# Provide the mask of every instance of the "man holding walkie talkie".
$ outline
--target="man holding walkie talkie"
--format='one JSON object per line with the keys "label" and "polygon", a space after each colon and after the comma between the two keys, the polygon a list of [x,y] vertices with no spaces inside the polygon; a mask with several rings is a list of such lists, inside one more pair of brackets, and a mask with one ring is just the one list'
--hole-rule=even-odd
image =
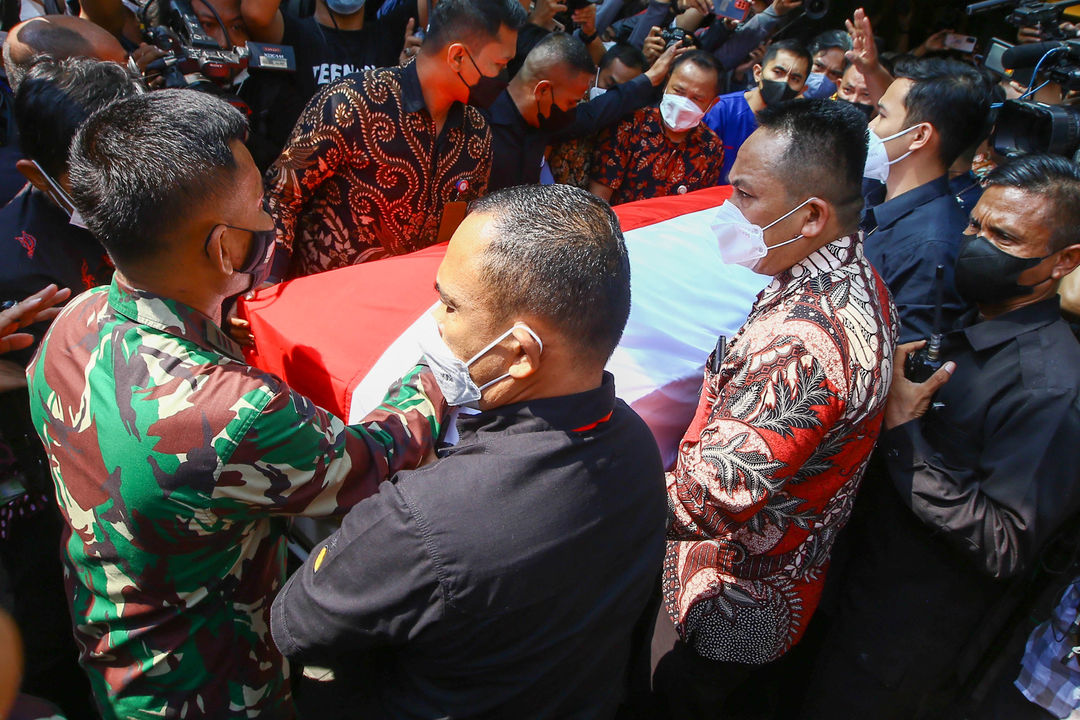
{"label": "man holding walkie talkie", "polygon": [[851,527],[852,558],[835,621],[817,663],[806,718],[937,718],[986,648],[981,639],[995,636],[1001,628],[989,618],[999,615],[1006,591],[1033,566],[1045,541],[1080,509],[1080,346],[1060,314],[1057,286],[1080,262],[1080,166],[1059,156],[1029,155],[992,172],[959,249],[955,269],[956,290],[978,308],[962,318],[958,330],[940,336],[940,357],[947,361],[923,383],[904,378],[905,359],[924,341],[899,346],[879,448],[885,468],[867,477]]}

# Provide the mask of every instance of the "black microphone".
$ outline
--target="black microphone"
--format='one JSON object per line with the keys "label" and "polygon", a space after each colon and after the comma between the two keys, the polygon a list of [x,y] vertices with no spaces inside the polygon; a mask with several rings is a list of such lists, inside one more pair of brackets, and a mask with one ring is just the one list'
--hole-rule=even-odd
{"label": "black microphone", "polygon": [[1061,41],[1048,41],[1039,43],[1019,45],[1010,48],[1003,53],[1001,57],[1002,66],[1009,69],[1028,68],[1034,67],[1046,53],[1057,48],[1065,48],[1071,55],[1080,56],[1080,49],[1075,44]]}

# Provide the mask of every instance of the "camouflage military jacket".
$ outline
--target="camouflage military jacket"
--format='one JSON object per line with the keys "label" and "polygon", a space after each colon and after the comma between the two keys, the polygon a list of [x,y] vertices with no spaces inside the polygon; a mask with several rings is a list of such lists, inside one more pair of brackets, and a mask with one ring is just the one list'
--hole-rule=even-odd
{"label": "camouflage military jacket", "polygon": [[270,605],[285,576],[283,526],[288,515],[325,516],[341,513],[376,490],[379,482],[398,469],[417,465],[430,445],[445,405],[430,373],[414,369],[360,425],[349,427],[269,375],[242,363],[233,344],[207,316],[180,303],[129,288],[118,274],[110,287],[91,290],[72,301],[53,325],[28,371],[33,421],[49,457],[59,505],[67,521],[63,549],[76,638],[104,718],[292,718],[286,666],[270,637]]}

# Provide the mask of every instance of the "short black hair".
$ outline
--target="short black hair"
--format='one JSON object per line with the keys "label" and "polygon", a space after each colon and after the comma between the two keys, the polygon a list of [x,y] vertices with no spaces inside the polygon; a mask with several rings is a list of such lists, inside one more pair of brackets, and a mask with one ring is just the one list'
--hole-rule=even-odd
{"label": "short black hair", "polygon": [[597,71],[586,46],[579,38],[564,32],[554,32],[547,35],[533,46],[526,57],[523,67],[528,68],[531,73],[546,76],[549,71],[556,67],[568,68],[582,74],[594,75]]}
{"label": "short black hair", "polygon": [[617,60],[627,67],[632,69],[645,70],[647,64],[647,60],[643,52],[639,49],[627,43],[617,43],[608,49],[602,57],[599,64],[599,69],[603,70],[609,67],[613,62]]}
{"label": "short black hair", "polygon": [[124,67],[112,62],[79,57],[62,59],[42,55],[36,57],[27,70],[15,98],[14,115],[19,132],[19,145],[23,155],[39,164],[52,178],[57,179],[68,169],[68,150],[79,126],[92,114],[112,102],[144,91],[140,79]]}
{"label": "short black hair", "polygon": [[503,25],[517,32],[527,23],[527,13],[517,0],[441,0],[432,7],[425,39],[424,47],[436,51],[454,42],[474,41],[478,38],[493,39]]}
{"label": "short black hair", "polygon": [[669,74],[669,79],[681,65],[685,63],[690,63],[704,70],[714,72],[717,78],[716,85],[716,93],[720,91],[722,81],[725,77],[722,65],[711,53],[699,49],[695,49],[684,53],[675,59],[672,64]]}
{"label": "short black hair", "polygon": [[1080,164],[1061,156],[1046,154],[1030,154],[1013,159],[995,168],[988,176],[985,182],[985,187],[998,186],[1015,187],[1027,193],[1050,200],[1055,224],[1051,238],[1050,252],[1055,252],[1080,242]]}
{"label": "short black hair", "polygon": [[894,74],[898,78],[905,78],[912,81],[904,102],[906,114],[905,126],[928,121],[940,136],[940,159],[947,169],[963,151],[977,141],[986,124],[990,109],[990,88],[984,76],[975,68],[962,62],[944,58],[907,58],[897,61]]}
{"label": "short black hair", "polygon": [[244,116],[227,102],[202,92],[186,89],[157,91],[120,100],[95,113],[82,125],[72,144],[70,156],[70,178],[74,203],[90,229],[119,267],[152,258],[167,250],[161,236],[189,209],[229,190],[236,164],[231,142],[245,140],[248,125]]}
{"label": "short black hair", "polygon": [[846,52],[852,50],[852,42],[850,36],[845,31],[839,30],[827,30],[814,37],[809,44],[808,49],[811,55],[815,55],[822,51],[835,48]]}
{"label": "short black hair", "polygon": [[480,263],[492,294],[490,306],[508,319],[526,313],[546,319],[562,331],[565,340],[574,344],[580,356],[604,365],[620,340],[630,309],[630,269],[627,251],[617,216],[606,203],[580,188],[555,184],[511,187],[472,202],[470,212],[491,215],[496,236],[483,252]]}
{"label": "short black hair", "polygon": [[861,188],[867,153],[868,129],[866,117],[852,104],[823,99],[798,99],[767,107],[757,114],[758,127],[785,137],[787,145],[777,164],[782,170],[781,180],[791,200],[798,203],[810,196],[822,198],[834,206],[842,226],[854,230],[858,223],[863,204]]}
{"label": "short black hair", "polygon": [[809,52],[803,44],[797,40],[792,39],[788,39],[771,43],[767,48],[759,64],[764,68],[770,61],[777,57],[780,52],[785,51],[790,53],[801,59],[805,60],[806,64],[806,71],[808,74],[812,66],[812,58]]}

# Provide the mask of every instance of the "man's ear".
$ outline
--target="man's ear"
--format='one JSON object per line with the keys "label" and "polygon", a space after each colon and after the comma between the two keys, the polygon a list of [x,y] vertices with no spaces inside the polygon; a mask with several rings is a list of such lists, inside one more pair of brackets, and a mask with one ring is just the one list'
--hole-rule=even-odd
{"label": "man's ear", "polygon": [[913,151],[925,147],[933,142],[940,142],[940,137],[936,129],[928,122],[924,122],[917,125],[918,129],[912,131],[912,140],[908,148]]}
{"label": "man's ear", "polygon": [[512,336],[517,342],[518,349],[509,367],[508,371],[512,378],[520,380],[528,377],[539,371],[542,353],[542,347],[528,330],[520,326],[516,326],[512,332]]}
{"label": "man's ear", "polygon": [[467,59],[467,54],[463,44],[455,42],[448,45],[446,49],[446,62],[450,69],[455,72],[460,73],[463,65]]}
{"label": "man's ear", "polygon": [[806,206],[810,211],[807,216],[800,231],[803,236],[809,238],[814,238],[819,236],[823,233],[833,214],[832,208],[828,202],[816,197],[811,197]]}
{"label": "man's ear", "polygon": [[1058,254],[1058,257],[1051,270],[1051,277],[1055,280],[1059,280],[1070,274],[1080,263],[1080,244],[1075,244],[1067,247]]}
{"label": "man's ear", "polygon": [[236,268],[244,262],[240,259],[239,250],[231,243],[231,237],[235,233],[229,233],[227,226],[219,224],[213,228],[206,242],[206,255],[219,272],[227,276],[231,276],[236,272]]}
{"label": "man's ear", "polygon": [[35,163],[26,158],[22,158],[16,161],[16,169],[37,189],[51,196],[52,194],[52,189],[45,176]]}
{"label": "man's ear", "polygon": [[760,64],[755,64],[752,71],[755,84],[756,86],[760,81],[762,76],[763,66]]}

